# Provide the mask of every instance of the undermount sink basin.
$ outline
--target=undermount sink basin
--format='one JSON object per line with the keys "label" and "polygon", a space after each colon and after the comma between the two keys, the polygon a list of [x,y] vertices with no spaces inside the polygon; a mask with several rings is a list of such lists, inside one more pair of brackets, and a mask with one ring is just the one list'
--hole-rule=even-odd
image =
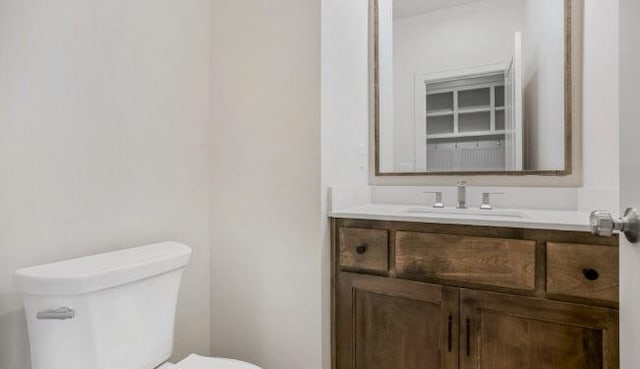
{"label": "undermount sink basin", "polygon": [[440,208],[439,208],[409,208],[406,212],[410,214],[418,214],[441,215],[471,216],[505,217],[512,218],[526,218],[523,213],[515,211],[491,210],[469,209]]}

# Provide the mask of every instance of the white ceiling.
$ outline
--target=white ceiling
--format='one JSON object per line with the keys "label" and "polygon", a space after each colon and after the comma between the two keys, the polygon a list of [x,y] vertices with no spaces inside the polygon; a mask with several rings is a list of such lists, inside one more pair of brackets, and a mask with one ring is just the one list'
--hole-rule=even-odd
{"label": "white ceiling", "polygon": [[404,18],[421,14],[453,7],[475,2],[480,0],[394,0],[394,19]]}

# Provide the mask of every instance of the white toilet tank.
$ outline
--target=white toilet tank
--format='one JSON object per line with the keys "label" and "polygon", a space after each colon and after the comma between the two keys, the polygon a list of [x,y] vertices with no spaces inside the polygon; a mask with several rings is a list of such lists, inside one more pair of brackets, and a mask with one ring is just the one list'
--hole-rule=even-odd
{"label": "white toilet tank", "polygon": [[23,296],[31,346],[32,369],[153,369],[167,360],[172,353],[175,310],[182,271],[189,261],[191,253],[190,247],[174,242],[166,242],[141,247],[22,269],[15,273],[16,288]]}

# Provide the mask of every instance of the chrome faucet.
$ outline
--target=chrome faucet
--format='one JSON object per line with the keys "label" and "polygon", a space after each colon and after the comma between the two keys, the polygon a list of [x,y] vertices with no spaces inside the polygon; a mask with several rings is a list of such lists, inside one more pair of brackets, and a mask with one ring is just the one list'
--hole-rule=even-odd
{"label": "chrome faucet", "polygon": [[466,197],[466,182],[464,181],[458,181],[457,186],[457,204],[456,208],[461,209],[465,209],[467,208]]}

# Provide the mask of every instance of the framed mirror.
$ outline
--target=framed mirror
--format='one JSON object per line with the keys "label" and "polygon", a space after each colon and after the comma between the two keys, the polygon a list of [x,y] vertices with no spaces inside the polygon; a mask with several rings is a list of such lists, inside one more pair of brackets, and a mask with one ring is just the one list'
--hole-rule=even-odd
{"label": "framed mirror", "polygon": [[572,0],[370,0],[370,53],[375,176],[518,175],[566,176],[572,174],[574,160],[573,115],[574,76],[572,72]]}

